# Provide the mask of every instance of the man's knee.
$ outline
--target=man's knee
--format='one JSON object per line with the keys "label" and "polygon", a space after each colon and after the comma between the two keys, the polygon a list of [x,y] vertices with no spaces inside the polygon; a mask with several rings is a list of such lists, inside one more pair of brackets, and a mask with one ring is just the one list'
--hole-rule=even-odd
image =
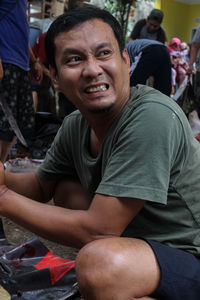
{"label": "man's knee", "polygon": [[91,300],[97,292],[99,294],[101,289],[105,286],[108,286],[111,281],[114,280],[114,274],[117,274],[116,269],[115,271],[116,264],[113,262],[115,258],[111,249],[106,248],[106,239],[97,240],[92,242],[88,244],[80,250],[78,255],[76,259],[76,274],[80,290],[85,295],[90,294]]}
{"label": "man's knee", "polygon": [[81,276],[87,277],[87,274],[93,274],[93,276],[96,270],[97,272],[97,267],[101,266],[100,267],[104,268],[108,267],[108,261],[111,265],[113,263],[109,260],[113,258],[112,251],[108,251],[110,250],[104,246],[106,246],[106,243],[105,243],[107,239],[102,239],[94,241],[93,241],[88,244],[81,249],[78,254],[76,260],[76,272]]}
{"label": "man's knee", "polygon": [[128,297],[134,297],[139,298],[143,296],[149,295],[155,290],[159,283],[160,277],[160,271],[153,252],[149,245],[142,240],[121,238],[107,238],[92,242],[81,249],[76,260],[76,271],[78,283],[80,288],[85,294],[93,292],[95,294],[99,294],[103,289],[104,292],[113,293],[114,290],[119,294],[123,295],[124,299],[131,299]]}
{"label": "man's knee", "polygon": [[[131,270],[133,265],[137,266],[137,259],[140,254],[138,253],[140,250],[140,244],[138,247],[138,243],[147,243],[145,242],[134,238],[129,239],[118,237],[107,238],[101,239],[91,242],[82,248],[79,253],[76,260],[76,272],[82,276],[86,277],[89,273],[93,274],[93,280],[99,273],[99,269],[104,270],[104,275],[109,274],[109,278],[112,274],[114,276],[119,272],[128,271],[127,267],[131,265]],[[129,255],[131,251],[131,256]],[[126,243],[123,242],[126,240]],[[94,273],[97,272],[97,274]]]}

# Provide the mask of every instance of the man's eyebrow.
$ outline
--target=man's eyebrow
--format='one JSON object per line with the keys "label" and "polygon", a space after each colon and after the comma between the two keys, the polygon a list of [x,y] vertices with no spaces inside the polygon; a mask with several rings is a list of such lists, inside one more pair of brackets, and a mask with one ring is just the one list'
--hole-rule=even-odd
{"label": "man's eyebrow", "polygon": [[[76,54],[81,54],[82,52],[82,51],[76,48],[66,48],[65,50],[64,48],[63,55]],[[112,44],[108,42],[104,42],[102,43],[101,43],[94,47],[94,51],[97,51],[105,47],[110,47],[111,49],[112,45]]]}
{"label": "man's eyebrow", "polygon": [[74,54],[81,54],[81,51],[79,49],[75,48],[66,48],[65,50],[64,48],[63,55]]}
{"label": "man's eyebrow", "polygon": [[102,43],[98,45],[97,44],[96,50],[98,50],[105,47],[112,47],[112,44],[109,42],[104,42]]}

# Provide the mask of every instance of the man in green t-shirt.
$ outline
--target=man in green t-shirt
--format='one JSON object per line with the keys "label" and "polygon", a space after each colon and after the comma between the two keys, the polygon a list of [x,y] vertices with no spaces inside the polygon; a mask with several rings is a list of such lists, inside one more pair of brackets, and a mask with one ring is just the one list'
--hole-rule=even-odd
{"label": "man in green t-shirt", "polygon": [[[1,169],[0,180],[0,214],[27,228],[36,234],[65,245],[80,248],[76,261],[76,274],[81,294],[85,300],[171,299],[169,300],[189,299],[198,300],[200,293],[200,208],[199,204],[200,186],[200,146],[194,138],[187,119],[178,105],[171,99],[154,89],[141,85],[130,88],[129,83],[130,64],[120,25],[110,13],[100,9],[88,7],[76,9],[58,17],[52,24],[47,33],[45,43],[52,81],[56,89],[61,91],[79,109],[66,117],[43,163],[36,174],[12,174]],[[53,197],[56,206],[46,204]]]}

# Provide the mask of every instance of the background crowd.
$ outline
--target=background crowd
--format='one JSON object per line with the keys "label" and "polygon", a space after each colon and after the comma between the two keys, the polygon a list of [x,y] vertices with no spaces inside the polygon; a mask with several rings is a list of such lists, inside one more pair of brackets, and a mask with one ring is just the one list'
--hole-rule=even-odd
{"label": "background crowd", "polygon": [[[52,20],[41,34],[37,38],[31,48],[28,42],[32,39],[29,35],[29,25],[27,19],[27,0],[13,2],[3,1],[0,5],[0,24],[1,38],[0,55],[1,59],[0,64],[1,95],[5,97],[9,107],[13,115],[17,122],[19,129],[29,144],[33,143],[30,137],[35,136],[35,114],[39,112],[47,112],[52,114],[62,120],[65,116],[77,108],[61,93],[56,91],[53,86],[49,74],[48,65],[45,52],[44,43],[46,32]],[[131,86],[138,84],[147,84],[157,89],[167,95],[173,97],[180,87],[182,83],[187,84],[186,81],[190,79],[195,92],[195,101],[197,104],[200,93],[199,83],[200,79],[199,64],[197,58],[199,46],[199,33],[200,29],[198,29],[191,45],[181,40],[177,36],[168,41],[166,33],[162,25],[164,15],[162,11],[158,9],[153,9],[147,17],[136,22],[131,32],[128,42],[126,46],[129,53],[131,63],[130,82]],[[5,116],[2,107],[0,127],[0,157],[3,162],[9,157],[10,151],[16,142],[16,134]],[[13,34],[10,39],[5,38],[9,32]],[[20,76],[15,77],[16,72],[20,72]],[[15,82],[13,86],[10,81]],[[25,87],[22,86],[22,81]]]}

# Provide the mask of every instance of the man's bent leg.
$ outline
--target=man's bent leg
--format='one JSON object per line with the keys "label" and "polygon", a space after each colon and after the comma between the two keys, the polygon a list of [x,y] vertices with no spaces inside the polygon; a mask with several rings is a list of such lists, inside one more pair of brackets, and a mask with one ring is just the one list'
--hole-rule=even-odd
{"label": "man's bent leg", "polygon": [[117,300],[148,299],[147,296],[152,294],[158,286],[160,281],[160,269],[156,258],[151,246],[144,241],[139,239],[124,238],[116,237],[112,238],[101,239],[90,243],[81,249],[76,260],[76,270],[77,278],[81,294],[83,295],[84,300],[108,300],[113,299]]}
{"label": "man's bent leg", "polygon": [[61,181],[57,186],[53,199],[56,206],[59,206],[70,209],[79,209],[84,210],[88,209],[91,201],[90,202],[89,196],[82,186],[78,181],[66,179],[66,180]]}

